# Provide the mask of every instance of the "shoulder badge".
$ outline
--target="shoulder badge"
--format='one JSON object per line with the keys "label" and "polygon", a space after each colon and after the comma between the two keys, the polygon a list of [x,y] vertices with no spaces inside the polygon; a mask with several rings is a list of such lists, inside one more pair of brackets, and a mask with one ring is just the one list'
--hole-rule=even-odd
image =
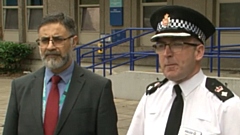
{"label": "shoulder badge", "polygon": [[233,97],[234,97],[234,95],[231,90],[230,90],[219,81],[218,80],[214,78],[210,78],[208,77],[206,81],[206,88],[211,92],[215,94],[220,100],[224,102],[225,101]]}
{"label": "shoulder badge", "polygon": [[168,79],[166,78],[161,81],[159,81],[157,77],[157,81],[154,82],[148,85],[146,91],[146,95],[151,95],[153,93],[160,87],[168,81]]}

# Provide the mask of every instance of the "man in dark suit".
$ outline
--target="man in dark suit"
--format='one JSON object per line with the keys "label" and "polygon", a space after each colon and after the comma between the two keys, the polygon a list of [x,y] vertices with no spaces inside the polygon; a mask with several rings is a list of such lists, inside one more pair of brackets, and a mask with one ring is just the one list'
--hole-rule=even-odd
{"label": "man in dark suit", "polygon": [[76,45],[78,37],[76,35],[74,20],[61,13],[50,15],[44,17],[38,29],[38,37],[37,41],[39,45],[40,55],[45,66],[35,72],[12,81],[12,89],[5,121],[3,135],[117,135],[117,118],[116,109],[114,103],[111,82],[110,80],[95,74],[90,71],[80,67],[73,61],[72,52]]}

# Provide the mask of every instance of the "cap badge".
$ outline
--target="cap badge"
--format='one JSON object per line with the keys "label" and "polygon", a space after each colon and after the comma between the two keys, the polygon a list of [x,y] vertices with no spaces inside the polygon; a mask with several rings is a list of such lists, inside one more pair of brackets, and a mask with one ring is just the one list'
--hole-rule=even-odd
{"label": "cap badge", "polygon": [[170,24],[170,19],[169,14],[165,14],[163,19],[162,20],[161,24],[163,28],[165,28],[169,26]]}

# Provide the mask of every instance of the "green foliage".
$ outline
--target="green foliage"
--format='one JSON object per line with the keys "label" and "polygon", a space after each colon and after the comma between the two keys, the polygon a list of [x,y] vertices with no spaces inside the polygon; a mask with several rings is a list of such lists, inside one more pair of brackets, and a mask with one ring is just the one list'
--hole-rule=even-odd
{"label": "green foliage", "polygon": [[8,42],[4,41],[0,41],[0,66],[1,70],[5,73],[13,73],[17,72],[21,70],[21,65],[22,61],[28,57],[32,52],[32,48],[28,45],[21,43]]}

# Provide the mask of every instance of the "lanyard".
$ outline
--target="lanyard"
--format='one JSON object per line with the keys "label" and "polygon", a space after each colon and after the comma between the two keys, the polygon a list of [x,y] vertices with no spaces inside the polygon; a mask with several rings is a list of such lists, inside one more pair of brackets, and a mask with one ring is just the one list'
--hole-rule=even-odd
{"label": "lanyard", "polygon": [[[42,105],[42,111],[43,109],[42,114],[43,117],[42,117],[44,121],[44,119],[46,108],[47,97],[46,94],[47,96],[46,84],[47,82],[45,77],[44,82],[43,90]],[[68,81],[70,82],[68,82],[64,91],[60,98],[59,103],[59,107],[62,106],[64,101],[66,97],[66,95],[68,91],[71,80]]]}

